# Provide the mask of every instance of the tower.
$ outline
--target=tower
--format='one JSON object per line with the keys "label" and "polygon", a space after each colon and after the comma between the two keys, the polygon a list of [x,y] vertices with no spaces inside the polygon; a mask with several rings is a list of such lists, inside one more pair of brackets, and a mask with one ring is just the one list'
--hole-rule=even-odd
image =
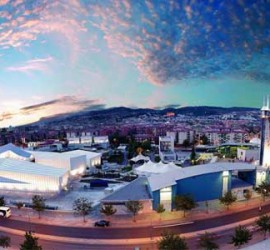
{"label": "tower", "polygon": [[263,106],[261,110],[261,138],[260,157],[260,165],[265,167],[269,167],[270,165],[270,112],[269,101],[269,97],[268,95],[265,99],[264,97]]}

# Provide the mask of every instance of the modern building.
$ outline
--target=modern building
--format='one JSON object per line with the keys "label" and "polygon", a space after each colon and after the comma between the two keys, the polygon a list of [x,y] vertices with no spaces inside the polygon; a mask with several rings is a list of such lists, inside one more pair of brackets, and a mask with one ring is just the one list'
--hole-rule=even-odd
{"label": "modern building", "polygon": [[237,157],[240,161],[249,162],[258,161],[260,157],[260,150],[259,148],[251,149],[247,149],[237,148]]}
{"label": "modern building", "polygon": [[167,136],[160,136],[159,139],[159,154],[161,161],[166,162],[171,162],[176,160],[176,155],[174,149],[174,141],[173,137]]}
{"label": "modern building", "polygon": [[76,154],[68,152],[66,153],[44,152],[38,151],[31,151],[31,154],[33,154],[36,163],[53,167],[58,168],[64,169],[69,172],[71,176],[73,176],[80,175],[84,173],[86,169],[86,154]]}
{"label": "modern building", "polygon": [[151,175],[148,180],[153,199],[153,208],[156,209],[159,204],[163,204],[167,210],[173,209],[173,199],[175,195],[183,195],[190,194],[197,202],[202,201],[218,199],[227,192],[237,190],[237,196],[242,198],[245,191],[256,185],[256,169],[255,165],[244,163],[238,163],[216,162],[217,163],[206,164],[178,169],[164,173],[162,175]]}
{"label": "modern building", "polygon": [[72,150],[74,151],[69,151],[61,153],[63,155],[70,156],[68,157],[81,156],[86,156],[86,166],[90,168],[93,167],[100,165],[101,165],[101,157],[102,155],[103,154],[94,152],[82,150]]}
{"label": "modern building", "polygon": [[0,147],[0,158],[9,158],[18,160],[29,161],[33,161],[34,159],[33,155],[30,153],[10,143]]}
{"label": "modern building", "polygon": [[264,100],[263,106],[261,110],[261,122],[262,120],[261,127],[261,138],[260,157],[260,165],[264,167],[270,167],[270,111],[269,100],[269,96],[267,96],[266,100]]}
{"label": "modern building", "polygon": [[48,140],[50,141],[40,142],[28,142],[28,148],[26,149],[31,150],[45,151],[50,152],[59,151],[63,150],[63,146],[61,142],[53,140]]}
{"label": "modern building", "polygon": [[193,143],[195,138],[195,132],[192,130],[181,130],[183,131],[179,131],[178,134],[178,144],[183,144],[186,139],[189,143]]}
{"label": "modern building", "polygon": [[18,160],[11,158],[4,158],[0,160],[0,190],[5,191],[22,191],[26,192],[47,193],[58,193],[67,186],[68,183],[69,173],[64,169],[43,165],[27,161],[22,160]]}

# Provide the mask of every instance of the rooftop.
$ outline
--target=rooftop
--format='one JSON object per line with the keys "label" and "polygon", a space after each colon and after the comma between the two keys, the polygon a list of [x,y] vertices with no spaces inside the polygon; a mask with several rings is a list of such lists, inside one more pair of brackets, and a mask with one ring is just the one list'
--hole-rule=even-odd
{"label": "rooftop", "polygon": [[131,182],[127,185],[121,188],[108,196],[101,200],[101,202],[110,202],[114,201],[116,202],[132,200],[147,200],[152,199],[152,198],[149,191],[148,190],[148,181],[146,177],[138,177],[138,178]]}
{"label": "rooftop", "polygon": [[162,179],[160,175],[153,175],[149,177],[148,178],[149,183],[152,191],[155,191],[168,186],[175,185],[177,180],[179,180],[195,176],[219,172],[236,170],[243,171],[250,171],[255,170],[256,166],[252,164],[244,163],[236,162],[238,163],[218,162],[214,162],[216,163],[212,163],[194,166],[184,168],[180,168],[173,171],[167,172],[162,174]]}
{"label": "rooftop", "polygon": [[48,176],[53,177],[59,177],[63,176],[66,172],[66,170],[61,168],[57,168],[45,165],[43,165],[26,161],[18,160],[7,158],[2,158],[4,159],[0,159],[0,171],[20,173],[32,175]]}

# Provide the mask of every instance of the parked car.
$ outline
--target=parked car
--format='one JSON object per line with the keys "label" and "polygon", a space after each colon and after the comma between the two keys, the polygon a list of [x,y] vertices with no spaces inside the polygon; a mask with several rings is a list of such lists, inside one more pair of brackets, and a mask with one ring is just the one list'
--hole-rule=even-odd
{"label": "parked car", "polygon": [[95,224],[95,227],[108,227],[110,224],[110,222],[105,220],[102,220],[95,222],[94,226]]}

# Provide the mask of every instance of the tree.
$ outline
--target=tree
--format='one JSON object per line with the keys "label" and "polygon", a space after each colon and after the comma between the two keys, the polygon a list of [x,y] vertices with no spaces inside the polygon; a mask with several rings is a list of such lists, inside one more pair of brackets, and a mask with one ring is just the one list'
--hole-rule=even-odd
{"label": "tree", "polygon": [[209,250],[214,250],[219,249],[219,247],[217,243],[215,243],[215,236],[216,238],[215,234],[210,233],[206,232],[204,234],[200,236],[198,244],[198,248],[200,249]]}
{"label": "tree", "polygon": [[100,213],[104,214],[104,215],[109,217],[110,216],[116,213],[118,211],[111,205],[105,205],[101,208]]}
{"label": "tree", "polygon": [[129,200],[131,201],[126,202],[125,207],[126,205],[127,210],[133,214],[133,221],[136,222],[135,217],[138,213],[140,211],[143,209],[143,205],[142,202],[133,200]]}
{"label": "tree", "polygon": [[228,192],[224,194],[224,197],[223,195],[220,199],[219,197],[220,203],[221,203],[227,207],[227,210],[229,210],[229,207],[237,200],[236,196],[233,195],[231,191],[228,191]]}
{"label": "tree", "polygon": [[257,219],[256,223],[260,229],[259,230],[263,232],[264,236],[264,239],[266,239],[267,232],[270,231],[270,216],[266,215],[261,215],[263,216],[260,216],[258,220]]}
{"label": "tree", "polygon": [[193,145],[192,150],[190,156],[190,160],[192,165],[196,165],[196,153],[195,148]]}
{"label": "tree", "polygon": [[270,194],[270,184],[266,183],[268,182],[263,182],[256,188],[256,192],[260,194],[263,201],[264,202],[267,196],[268,197]]}
{"label": "tree", "polygon": [[25,239],[23,243],[21,245],[20,250],[42,250],[42,247],[38,245],[38,237],[33,236],[32,232],[30,231],[25,233]]}
{"label": "tree", "polygon": [[208,145],[209,143],[209,139],[208,138],[204,133],[200,138],[200,143],[204,145]]}
{"label": "tree", "polygon": [[45,210],[45,198],[39,195],[34,195],[32,198],[32,208],[36,211],[38,212],[39,218],[40,220],[41,216],[41,212]]}
{"label": "tree", "polygon": [[17,209],[19,210],[24,206],[23,202],[17,202],[16,205]]}
{"label": "tree", "polygon": [[149,150],[151,150],[151,141],[146,139],[147,140],[145,140],[141,143],[141,147],[142,147],[144,151]]}
{"label": "tree", "polygon": [[86,222],[85,217],[87,215],[91,212],[92,208],[92,202],[91,202],[86,198],[82,197],[77,199],[76,199],[73,204],[73,210],[80,215],[83,216],[83,221]]}
{"label": "tree", "polygon": [[156,155],[158,156],[155,156],[154,161],[156,162],[160,162],[161,161],[160,156]]}
{"label": "tree", "polygon": [[196,207],[197,205],[193,198],[191,196],[187,195],[176,195],[174,199],[174,203],[176,211],[183,210],[183,215],[185,218],[186,211],[188,211]]}
{"label": "tree", "polygon": [[5,206],[6,203],[3,195],[2,197],[1,195],[0,200],[0,206]]}
{"label": "tree", "polygon": [[160,216],[160,221],[161,219],[161,214],[165,212],[167,210],[165,209],[163,204],[158,204],[158,206],[156,210],[156,211]]}
{"label": "tree", "polygon": [[246,227],[239,225],[239,226],[235,228],[235,232],[231,239],[230,245],[231,244],[233,244],[235,246],[240,247],[244,244],[251,240],[252,238],[252,234]]}
{"label": "tree", "polygon": [[186,148],[190,146],[190,143],[188,139],[185,139],[182,144],[182,146]]}
{"label": "tree", "polygon": [[10,246],[10,244],[11,240],[9,236],[0,236],[0,247],[5,248],[11,247]]}
{"label": "tree", "polygon": [[248,201],[252,198],[252,191],[250,190],[246,190],[244,193],[244,197],[246,200],[246,205],[248,205]]}
{"label": "tree", "polygon": [[16,205],[17,209],[19,210],[24,206],[23,202],[17,202]]}
{"label": "tree", "polygon": [[184,238],[182,238],[179,236],[171,232],[165,232],[161,235],[161,239],[158,242],[158,249],[161,250],[187,250],[188,248],[187,244]]}

